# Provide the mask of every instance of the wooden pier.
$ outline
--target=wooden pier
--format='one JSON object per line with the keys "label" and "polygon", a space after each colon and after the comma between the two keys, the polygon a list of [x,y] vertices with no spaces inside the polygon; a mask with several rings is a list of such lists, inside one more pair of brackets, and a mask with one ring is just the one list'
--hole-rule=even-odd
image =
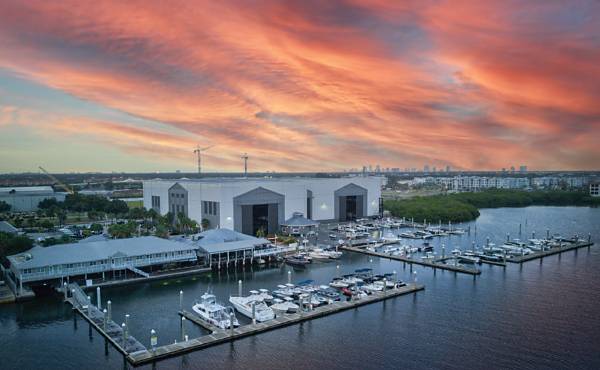
{"label": "wooden pier", "polygon": [[585,247],[589,247],[595,244],[590,241],[587,242],[571,243],[558,247],[554,247],[548,250],[542,251],[537,251],[523,256],[507,257],[506,260],[508,262],[517,263],[521,263],[548,256],[558,254],[569,251],[574,250]]}
{"label": "wooden pier", "polygon": [[340,248],[348,251],[370,255],[413,264],[430,267],[436,269],[448,270],[455,272],[468,274],[473,275],[478,275],[482,273],[479,269],[475,268],[466,267],[461,265],[450,265],[440,262],[440,260],[429,261],[425,261],[408,258],[404,256],[396,256],[383,253],[370,251],[366,249],[356,248],[354,247],[344,246]]}
{"label": "wooden pier", "polygon": [[295,324],[336,313],[368,304],[378,302],[398,296],[417,292],[424,289],[423,285],[410,284],[399,288],[389,289],[384,292],[375,292],[368,297],[349,301],[340,301],[317,307],[312,310],[289,314],[278,315],[275,319],[260,323],[244,325],[237,328],[225,330],[207,325],[194,314],[187,311],[182,311],[178,313],[193,323],[211,331],[211,334],[181,342],[165,345],[148,350],[129,353],[126,358],[132,365],[137,366],[198,350],[249,336]]}

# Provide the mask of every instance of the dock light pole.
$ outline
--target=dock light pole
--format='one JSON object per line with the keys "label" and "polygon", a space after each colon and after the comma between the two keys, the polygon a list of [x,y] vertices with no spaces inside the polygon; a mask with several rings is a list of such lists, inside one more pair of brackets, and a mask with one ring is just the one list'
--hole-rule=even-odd
{"label": "dock light pole", "polygon": [[476,248],[475,241],[472,241],[472,251],[475,252]]}
{"label": "dock light pole", "polygon": [[63,286],[64,297],[65,301],[66,301],[68,297],[68,292],[67,283],[65,282],[64,281]]}
{"label": "dock light pole", "polygon": [[522,225],[520,222],[519,227],[519,235],[521,235],[522,231]]}
{"label": "dock light pole", "polygon": [[186,319],[185,316],[182,316],[181,319],[181,340],[184,341],[185,341],[186,334],[185,331],[185,323]]}
{"label": "dock light pole", "polygon": [[287,274],[288,280],[288,284],[291,284],[291,270],[288,270]]}
{"label": "dock light pole", "polygon": [[384,277],[383,280],[383,292],[384,296],[386,295],[387,291],[387,278]]}
{"label": "dock light pole", "polygon": [[89,296],[87,296],[87,312],[89,317],[91,317],[91,297]]}
{"label": "dock light pole", "polygon": [[340,266],[338,263],[336,266],[336,276],[339,277],[340,275]]}
{"label": "dock light pole", "polygon": [[313,293],[311,292],[313,291],[309,292],[309,311],[312,311],[313,309],[312,299]]}
{"label": "dock light pole", "polygon": [[101,309],[101,288],[99,287],[96,288],[97,307],[99,309]]}
{"label": "dock light pole", "polygon": [[253,301],[252,304],[252,324],[255,325],[256,323],[256,302]]}
{"label": "dock light pole", "polygon": [[154,352],[156,351],[157,341],[157,334],[155,330],[153,328],[150,332],[150,345],[152,349],[153,353]]}
{"label": "dock light pole", "polygon": [[107,321],[109,321],[110,322],[112,318],[112,304],[110,300],[108,300],[107,303]]}
{"label": "dock light pole", "polygon": [[506,237],[506,241],[509,242],[510,240],[510,233],[507,233]]}
{"label": "dock light pole", "polygon": [[532,239],[535,239],[535,231],[532,231]]}
{"label": "dock light pole", "polygon": [[127,333],[128,335],[130,325],[129,323],[129,319],[130,315],[128,314],[126,314],[125,317],[125,322]]}
{"label": "dock light pole", "polygon": [[413,283],[416,284],[417,282],[417,273],[416,269],[413,273]]}
{"label": "dock light pole", "polygon": [[180,290],[179,295],[179,303],[180,311],[183,311],[183,292],[184,291]]}
{"label": "dock light pole", "polygon": [[549,239],[550,238],[549,233],[549,229],[545,230],[547,231],[546,236],[547,234],[546,239]]}
{"label": "dock light pole", "polygon": [[242,297],[243,289],[243,284],[242,280],[239,280],[238,283],[238,296],[241,297]]}
{"label": "dock light pole", "polygon": [[103,329],[106,333],[107,327],[107,309],[104,309],[103,312]]}
{"label": "dock light pole", "polygon": [[442,251],[442,259],[446,258],[445,257],[445,244],[443,244],[441,245]]}
{"label": "dock light pole", "polygon": [[394,280],[394,281],[397,285],[398,282],[397,277],[397,272],[395,269],[393,272]]}
{"label": "dock light pole", "polygon": [[126,324],[124,323],[123,322],[121,326],[122,330],[122,335],[123,349],[125,349],[126,345],[127,335]]}

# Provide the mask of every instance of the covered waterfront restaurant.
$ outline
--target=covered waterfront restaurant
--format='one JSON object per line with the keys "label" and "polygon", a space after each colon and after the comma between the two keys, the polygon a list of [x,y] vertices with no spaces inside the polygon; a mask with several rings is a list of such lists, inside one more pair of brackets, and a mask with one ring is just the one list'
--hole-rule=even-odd
{"label": "covered waterfront restaurant", "polygon": [[303,213],[299,212],[294,212],[291,218],[287,220],[281,225],[281,229],[284,234],[291,235],[308,235],[311,231],[315,231],[318,227],[319,223],[304,217]]}
{"label": "covered waterfront restaurant", "polygon": [[138,276],[149,277],[148,272],[166,265],[171,267],[194,263],[198,260],[196,248],[192,245],[181,243],[152,236],[123,239],[114,239],[57,245],[46,247],[37,246],[25,252],[6,257],[11,264],[5,272],[6,280],[18,295],[22,294],[24,284],[31,285],[50,283],[56,285],[62,285],[64,281],[79,280],[86,282],[90,279],[122,278],[130,272]]}
{"label": "covered waterfront restaurant", "polygon": [[295,246],[275,246],[267,239],[250,236],[230,229],[221,228],[208,230],[192,236],[191,240],[186,238],[180,242],[189,243],[198,248],[199,255],[204,257],[205,264],[218,268],[241,264],[252,263],[259,259],[268,260],[275,257],[280,254],[286,253],[295,250]]}

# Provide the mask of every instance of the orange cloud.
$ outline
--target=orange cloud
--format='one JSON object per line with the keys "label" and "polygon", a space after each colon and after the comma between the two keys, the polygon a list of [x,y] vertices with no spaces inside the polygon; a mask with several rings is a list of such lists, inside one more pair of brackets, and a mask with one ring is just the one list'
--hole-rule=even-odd
{"label": "orange cloud", "polygon": [[[425,2],[350,1],[328,2],[171,2],[134,2],[85,3],[75,2],[0,3],[0,68],[73,96],[187,132],[178,136],[96,119],[91,112],[85,125],[75,124],[67,114],[54,124],[65,133],[82,129],[91,136],[139,156],[150,149],[175,162],[189,159],[189,152],[198,141],[217,143],[220,149],[208,154],[219,169],[239,169],[239,153],[250,152],[257,170],[284,170],[313,171],[356,167],[370,162],[392,167],[419,167],[425,163],[472,169],[493,169],[526,162],[531,168],[599,168],[600,150],[593,145],[600,125],[600,53],[594,35],[600,32],[598,14],[597,4],[586,4],[566,15],[568,5],[447,1]],[[558,144],[569,149],[554,150]]]}

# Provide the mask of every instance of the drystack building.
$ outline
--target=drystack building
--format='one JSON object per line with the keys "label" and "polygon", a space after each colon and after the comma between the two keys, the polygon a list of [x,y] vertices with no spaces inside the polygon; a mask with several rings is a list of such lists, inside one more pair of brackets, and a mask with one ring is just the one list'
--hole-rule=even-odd
{"label": "drystack building", "polygon": [[346,221],[359,218],[379,215],[382,210],[381,195],[382,177],[303,178],[217,178],[166,180],[162,179],[143,181],[144,205],[147,209],[153,209],[163,215],[169,212],[176,214],[182,213],[199,223],[204,219],[209,221],[210,227],[228,228],[246,234],[255,235],[260,228],[269,233],[276,232],[281,224],[296,212],[301,212],[306,218],[317,221],[332,220]]}

